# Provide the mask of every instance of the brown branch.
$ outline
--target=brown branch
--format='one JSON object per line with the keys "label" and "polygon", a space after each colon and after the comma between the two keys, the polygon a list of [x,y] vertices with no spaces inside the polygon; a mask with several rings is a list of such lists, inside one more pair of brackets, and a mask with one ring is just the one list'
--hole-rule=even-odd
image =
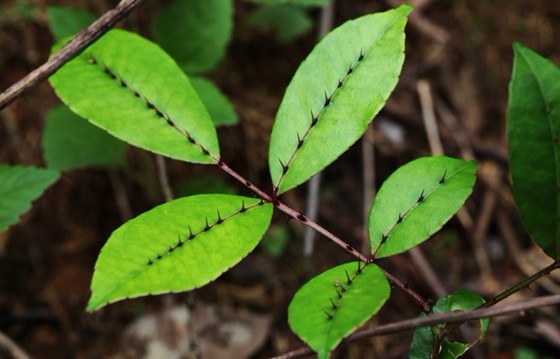
{"label": "brown branch", "polygon": [[[521,313],[527,310],[552,305],[556,305],[560,304],[560,295],[550,295],[519,302],[486,308],[477,309],[470,311],[457,311],[445,313],[432,314],[424,317],[420,317],[379,326],[354,333],[342,342],[341,345],[347,344],[363,338],[393,334],[411,330],[422,327],[446,323],[463,323],[467,321],[475,320],[506,315],[514,313]],[[313,350],[307,347],[301,348],[271,359],[285,359],[298,358],[313,354]]]}
{"label": "brown branch", "polygon": [[22,79],[0,94],[0,110],[6,107],[30,89],[46,79],[54,73],[66,63],[78,55],[86,48],[104,34],[119,21],[144,2],[144,0],[123,0],[113,9],[108,11],[88,27],[81,31],[69,40],[67,44],[41,66],[34,70]]}

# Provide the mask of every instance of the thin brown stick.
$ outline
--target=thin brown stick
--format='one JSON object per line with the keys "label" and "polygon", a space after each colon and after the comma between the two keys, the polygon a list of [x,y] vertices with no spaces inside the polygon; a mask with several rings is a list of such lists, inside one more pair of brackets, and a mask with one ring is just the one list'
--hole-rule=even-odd
{"label": "thin brown stick", "polygon": [[167,202],[173,200],[174,196],[170,183],[169,178],[166,162],[164,157],[160,155],[155,155],[156,160],[156,164],[158,176],[164,199]]}
{"label": "thin brown stick", "polygon": [[[477,309],[470,311],[456,311],[445,313],[430,314],[424,317],[419,317],[379,326],[354,333],[342,342],[341,345],[351,343],[364,338],[393,334],[411,330],[421,327],[447,323],[463,323],[468,321],[500,316],[516,313],[522,314],[526,310],[560,304],[560,295],[550,295],[519,302],[486,308]],[[310,348],[304,347],[270,359],[287,359],[303,357],[314,353]]]}
{"label": "thin brown stick", "polygon": [[18,345],[7,336],[4,333],[0,332],[0,348],[1,348],[0,352],[4,351],[8,353],[9,357],[16,359],[30,359],[29,355],[24,352]]}
{"label": "thin brown stick", "polygon": [[371,251],[368,230],[368,225],[370,209],[371,206],[376,193],[375,156],[375,147],[374,142],[373,129],[370,124],[367,129],[365,136],[361,139],[362,155],[363,181],[363,222],[362,245],[362,253],[367,253]]}
{"label": "thin brown stick", "polygon": [[30,89],[46,79],[58,70],[63,65],[78,55],[86,48],[104,34],[119,21],[144,2],[144,0],[123,0],[113,9],[108,11],[88,27],[84,29],[74,36],[65,46],[42,65],[30,73],[22,79],[0,94],[0,110],[6,107]]}

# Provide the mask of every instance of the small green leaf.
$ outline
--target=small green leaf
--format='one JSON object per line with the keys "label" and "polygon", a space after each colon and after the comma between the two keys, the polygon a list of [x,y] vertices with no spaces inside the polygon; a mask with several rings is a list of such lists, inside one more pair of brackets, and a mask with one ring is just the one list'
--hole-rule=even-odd
{"label": "small green leaf", "polygon": [[264,6],[257,9],[248,17],[247,22],[250,25],[262,30],[274,30],[280,41],[288,41],[296,38],[308,32],[313,27],[313,22],[304,9],[300,7],[288,5],[272,5],[270,6]]}
{"label": "small green leaf", "polygon": [[49,111],[43,134],[43,143],[44,153],[48,168],[64,170],[92,166],[122,166],[124,162],[124,156],[125,144],[75,114],[65,106],[58,106]]}
{"label": "small green leaf", "polygon": [[238,116],[229,100],[213,82],[201,77],[191,77],[190,79],[192,85],[198,94],[201,100],[206,107],[216,127],[217,126],[234,125],[238,123]]}
{"label": "small green leaf", "polygon": [[508,136],[510,159],[510,165],[514,194],[521,218],[529,233],[543,250],[554,259],[560,258],[560,177],[560,104],[560,69],[548,60],[520,44],[514,44],[515,58],[509,92],[508,115]]}
{"label": "small green leaf", "polygon": [[[485,303],[483,299],[480,295],[463,289],[460,289],[450,295],[440,298],[432,309],[433,313],[445,313],[455,311],[466,311],[474,309]],[[443,340],[441,349],[438,355],[438,359],[455,359],[467,352],[470,348],[483,338],[486,334],[490,320],[488,318],[479,320],[480,326],[480,332],[477,340],[471,343],[450,342],[446,339]],[[432,330],[428,327],[422,327],[415,330],[409,354],[409,359],[429,359],[432,348],[433,336]],[[437,332],[443,328],[444,324],[433,326],[433,329]],[[424,312],[419,317],[425,317]]]}
{"label": "small green leaf", "polygon": [[179,160],[198,163],[215,163],[211,156],[219,157],[219,147],[215,128],[207,111],[186,76],[170,57],[155,44],[135,34],[115,29],[105,35],[76,58],[65,65],[49,79],[57,94],[73,111],[117,137],[133,145]]}
{"label": "small green leaf", "polygon": [[199,195],[177,199],[159,206],[127,222],[113,233],[103,248],[96,263],[92,284],[92,294],[87,309],[91,311],[96,310],[105,305],[122,299],[152,294],[185,291],[197,288],[210,282],[237,263],[256,247],[269,225],[273,207],[270,203],[264,203],[257,199],[238,196],[212,194],[214,195]]}
{"label": "small green leaf", "polygon": [[289,306],[288,313],[288,321],[293,331],[315,351],[320,359],[328,358],[330,353],[339,344],[342,339],[350,334],[359,326],[365,322],[379,310],[388,298],[390,294],[390,286],[382,271],[374,264],[364,266],[358,262],[351,262],[330,269],[313,278],[298,290]]}
{"label": "small green leaf", "polygon": [[47,9],[47,14],[51,30],[54,36],[56,41],[62,40],[62,39],[75,34],[95,21],[97,19],[94,15],[87,11],[67,7],[55,6],[49,6]]}
{"label": "small green leaf", "polygon": [[13,166],[5,164],[0,164],[0,233],[18,221],[20,216],[31,208],[31,203],[36,199],[51,185],[59,179],[59,172],[54,170],[35,168],[36,167]]}
{"label": "small green leaf", "polygon": [[370,212],[369,223],[369,233],[372,253],[378,258],[389,256],[403,252],[423,242],[442,227],[460,208],[471,193],[476,177],[476,162],[440,156],[419,158],[400,167],[384,182],[375,199]]}
{"label": "small green leaf", "polygon": [[335,160],[360,138],[383,105],[396,85],[404,59],[404,28],[411,6],[404,5],[399,8],[382,13],[368,15],[345,23],[327,35],[300,66],[287,89],[277,114],[271,135],[269,153],[269,165],[272,179],[280,194],[306,181]]}
{"label": "small green leaf", "polygon": [[191,73],[208,71],[214,69],[225,54],[226,47],[230,40],[233,26],[233,7],[232,0],[175,0],[163,9],[154,24],[154,33],[156,41],[173,57],[186,72]]}

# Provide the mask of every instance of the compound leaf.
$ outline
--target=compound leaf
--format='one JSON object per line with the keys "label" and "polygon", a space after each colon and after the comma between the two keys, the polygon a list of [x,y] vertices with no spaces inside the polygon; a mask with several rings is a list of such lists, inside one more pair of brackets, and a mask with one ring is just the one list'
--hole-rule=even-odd
{"label": "compound leaf", "polygon": [[17,222],[21,215],[31,208],[31,203],[37,198],[51,185],[59,179],[59,172],[54,170],[44,169],[33,167],[26,167],[18,165],[14,166],[3,164],[0,167],[0,233],[11,225]]}
{"label": "compound leaf", "polygon": [[443,156],[419,158],[400,167],[384,182],[375,199],[370,212],[369,221],[369,233],[372,253],[378,258],[389,256],[403,252],[423,242],[442,227],[459,209],[471,193],[476,177],[476,162],[467,161]]}
{"label": "compound leaf", "polygon": [[555,259],[560,257],[560,116],[560,69],[548,60],[520,44],[514,44],[515,58],[509,91],[508,118],[508,137],[513,191],[522,221],[530,234],[541,248],[550,256]]}
{"label": "compound leaf", "polygon": [[115,29],[109,32],[82,53],[51,76],[50,81],[57,94],[73,111],[117,137],[131,144],[175,159],[198,163],[214,163],[212,156],[219,157],[219,147],[215,128],[207,111],[186,76],[173,60],[155,44],[133,33]]}
{"label": "compound leaf", "polygon": [[365,322],[380,309],[390,295],[390,286],[383,272],[374,263],[366,266],[358,262],[351,262],[330,269],[313,278],[298,290],[289,306],[288,313],[288,321],[293,331],[315,351],[320,359],[328,358],[329,354],[340,342],[344,338]]}
{"label": "compound leaf", "polygon": [[216,85],[207,79],[200,77],[191,77],[190,79],[192,85],[198,94],[201,100],[206,107],[216,127],[217,126],[224,126],[237,124],[239,119],[231,103],[228,99]]}
{"label": "compound leaf", "polygon": [[92,125],[82,118],[78,116],[65,106],[59,106],[49,110],[43,134],[43,149],[48,168],[62,170],[93,166],[122,166],[124,162],[124,153],[126,145],[106,132]]}
{"label": "compound leaf", "polygon": [[47,14],[51,30],[54,36],[56,41],[62,40],[62,39],[75,34],[95,21],[96,17],[88,11],[59,6],[49,6],[47,9]]}
{"label": "compound leaf", "polygon": [[273,206],[269,203],[263,203],[257,199],[231,195],[212,194],[185,197],[166,203],[146,212],[124,224],[112,234],[102,250],[96,264],[91,287],[92,293],[87,309],[91,311],[96,310],[105,305],[126,298],[147,295],[190,290],[204,285],[213,280],[237,263],[256,247],[269,225]]}
{"label": "compound leaf", "polygon": [[[479,295],[464,289],[460,289],[450,295],[440,298],[432,309],[433,313],[446,313],[456,311],[466,311],[475,309],[484,303],[484,299]],[[474,342],[468,343],[454,342],[444,339],[439,353],[437,359],[454,359],[459,357],[465,353],[474,345],[483,338],[486,334],[490,320],[487,318],[479,320],[480,329],[478,338]],[[409,358],[414,359],[429,359],[432,347],[433,337],[432,328],[428,327],[422,327],[415,330],[409,353]],[[437,333],[443,328],[444,324],[433,326]],[[419,316],[424,317],[424,312]]]}
{"label": "compound leaf", "polygon": [[173,57],[186,72],[191,73],[213,70],[225,54],[226,47],[231,37],[233,25],[233,9],[232,0],[207,0],[203,1],[193,0],[175,0],[163,9],[154,24],[154,33],[156,41]]}
{"label": "compound leaf", "polygon": [[358,140],[374,117],[384,104],[397,83],[404,59],[404,28],[411,6],[405,5],[383,13],[367,15],[345,23],[326,36],[300,66],[287,89],[276,117],[271,136],[269,152],[269,165],[272,179],[280,194],[304,182],[330,164]]}

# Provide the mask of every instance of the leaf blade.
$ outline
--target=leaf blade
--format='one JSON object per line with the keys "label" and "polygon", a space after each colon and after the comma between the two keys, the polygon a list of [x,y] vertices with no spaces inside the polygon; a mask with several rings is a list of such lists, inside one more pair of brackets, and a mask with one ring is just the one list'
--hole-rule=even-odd
{"label": "leaf blade", "polygon": [[560,183],[560,149],[557,139],[560,135],[560,113],[557,109],[560,104],[560,70],[556,65],[520,44],[514,44],[514,66],[510,84],[507,116],[511,174],[514,194],[523,224],[540,247],[550,256],[555,259],[560,257],[560,195],[558,191]]}
{"label": "leaf blade", "polygon": [[[292,330],[314,350],[318,353],[319,358],[327,358],[330,352],[339,344],[341,340],[366,321],[380,309],[390,295],[390,286],[382,271],[375,264],[359,267],[358,262],[350,262],[330,269],[313,278],[298,290],[289,306],[288,313],[288,321]],[[348,278],[352,280],[348,285]],[[343,294],[341,286],[345,288]],[[342,293],[340,297],[338,293]]]}
{"label": "leaf blade", "polygon": [[368,227],[372,252],[378,258],[389,256],[403,252],[421,243],[442,227],[463,204],[470,194],[475,181],[476,163],[472,161],[466,161],[443,156],[419,158],[402,166],[389,177],[381,187],[375,199],[370,212]]}
{"label": "leaf blade", "polygon": [[20,165],[13,166],[5,164],[0,164],[0,233],[18,221],[21,215],[30,209],[33,201],[39,197],[43,192],[59,178],[59,172],[54,170],[20,166]]}
{"label": "leaf blade", "polygon": [[96,310],[107,304],[126,298],[155,294],[190,290],[201,286],[215,279],[254,249],[268,227],[272,213],[272,205],[253,198],[229,195],[214,195],[184,197],[161,205],[145,213],[126,223],[113,233],[102,250],[97,261],[92,282],[92,294],[88,306],[88,311]]}
{"label": "leaf blade", "polygon": [[367,15],[344,24],[326,36],[313,50],[296,72],[287,89],[277,114],[271,136],[269,152],[269,164],[271,177],[280,194],[304,182],[331,163],[357,141],[384,103],[396,85],[404,59],[404,28],[411,6],[405,5],[384,13]]}
{"label": "leaf blade", "polygon": [[[219,147],[215,128],[207,111],[186,76],[173,60],[156,45],[138,35],[114,28],[76,58],[65,65],[49,79],[57,94],[74,112],[119,138],[138,147],[180,160],[197,163],[214,163],[212,156],[219,157]],[[196,142],[192,144],[189,138]]]}

